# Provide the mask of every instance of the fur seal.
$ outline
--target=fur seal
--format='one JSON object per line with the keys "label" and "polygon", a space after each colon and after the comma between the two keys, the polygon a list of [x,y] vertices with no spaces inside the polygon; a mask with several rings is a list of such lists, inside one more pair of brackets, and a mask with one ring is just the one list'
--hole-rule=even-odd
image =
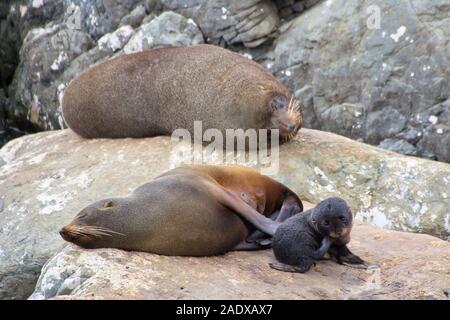
{"label": "fur seal", "polygon": [[303,273],[309,270],[315,260],[319,260],[328,252],[332,258],[341,264],[346,264],[354,267],[367,268],[373,266],[363,261],[362,259],[350,252],[346,245],[350,240],[350,234],[352,227],[353,215],[347,203],[341,198],[334,197],[323,200],[315,207],[300,214],[293,216],[280,225],[276,231],[272,240],[273,251],[276,258],[279,262],[268,264],[273,268],[282,271]]}
{"label": "fur seal", "polygon": [[197,46],[160,48],[121,56],[93,66],[73,79],[65,91],[62,103],[62,110],[65,123],[75,132],[85,138],[118,138],[131,137],[136,138],[160,135],[171,135],[174,130],[180,128],[187,129],[193,137],[194,121],[202,121],[202,130],[213,128],[219,129],[225,138],[225,129],[280,129],[280,140],[287,140],[293,137],[303,125],[298,102],[294,101],[288,89],[257,63],[239,54],[211,45],[195,45]]}
{"label": "fur seal", "polygon": [[283,184],[252,169],[238,166],[182,166],[167,172],[138,188],[126,197],[104,199],[89,205],[78,213],[72,222],[61,229],[60,233],[63,239],[85,248],[118,248],[128,250],[143,251],[166,255],[197,256],[205,256],[221,254],[231,250],[253,250],[265,247],[256,240],[265,238],[253,235],[252,241],[246,241],[250,234],[257,228],[270,236],[274,234],[280,223],[296,213],[303,210],[303,204],[296,194]]}

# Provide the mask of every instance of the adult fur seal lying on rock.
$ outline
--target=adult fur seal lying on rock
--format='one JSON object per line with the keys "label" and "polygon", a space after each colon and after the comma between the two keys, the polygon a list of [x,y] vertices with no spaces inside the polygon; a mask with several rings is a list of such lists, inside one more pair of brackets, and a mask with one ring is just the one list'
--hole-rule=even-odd
{"label": "adult fur seal lying on rock", "polygon": [[301,127],[302,121],[298,103],[292,99],[292,95],[287,88],[257,63],[231,51],[210,45],[199,45],[195,46],[153,49],[118,57],[92,67],[72,80],[64,94],[62,104],[63,116],[67,125],[74,131],[85,138],[101,138],[148,137],[160,135],[171,135],[174,130],[180,128],[187,129],[193,136],[194,128],[194,121],[202,121],[202,130],[213,128],[219,129],[225,138],[225,129],[279,129],[281,140],[287,140],[294,136]]}
{"label": "adult fur seal lying on rock", "polygon": [[315,261],[321,259],[327,251],[332,258],[339,263],[361,268],[371,268],[375,266],[367,263],[357,256],[350,252],[346,245],[350,240],[350,233],[352,228],[353,214],[344,199],[334,197],[323,200],[315,207],[303,213],[293,216],[280,225],[276,231],[272,241],[273,251],[276,258],[279,262],[269,264],[272,268],[283,271],[292,272],[298,272],[302,273],[308,271]]}
{"label": "adult fur seal lying on rock", "polygon": [[[294,214],[303,210],[303,204],[296,194],[283,184],[252,169],[238,166],[184,166],[172,170],[139,187],[127,197],[100,200],[84,208],[71,223],[61,229],[60,234],[66,240],[86,248],[116,248],[149,252],[166,255],[204,256],[221,254],[231,250],[251,250],[263,247],[256,240],[264,238],[254,234],[252,243],[245,240],[257,228],[270,236],[274,234],[280,223]],[[270,220],[271,215],[276,221]]]}

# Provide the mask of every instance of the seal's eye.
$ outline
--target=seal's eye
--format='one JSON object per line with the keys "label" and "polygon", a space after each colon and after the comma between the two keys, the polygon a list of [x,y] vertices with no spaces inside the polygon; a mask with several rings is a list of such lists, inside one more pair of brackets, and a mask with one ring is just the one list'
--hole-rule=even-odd
{"label": "seal's eye", "polygon": [[287,106],[287,99],[283,96],[275,96],[277,97],[273,98],[270,104],[272,108],[272,109],[276,110],[284,108]]}
{"label": "seal's eye", "polygon": [[81,219],[85,217],[86,217],[86,213],[81,213],[79,214],[78,214],[76,218]]}
{"label": "seal's eye", "polygon": [[103,204],[103,208],[108,208],[113,207],[113,202],[111,201],[107,201]]}
{"label": "seal's eye", "polygon": [[345,222],[346,220],[345,216],[339,216],[339,220],[342,222]]}

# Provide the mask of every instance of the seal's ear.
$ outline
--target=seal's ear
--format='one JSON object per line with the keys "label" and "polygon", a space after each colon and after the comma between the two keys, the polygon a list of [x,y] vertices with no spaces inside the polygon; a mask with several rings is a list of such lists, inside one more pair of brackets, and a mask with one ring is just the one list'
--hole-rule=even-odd
{"label": "seal's ear", "polygon": [[288,104],[287,98],[283,96],[276,96],[271,100],[270,105],[273,110],[277,110],[279,109],[286,108]]}

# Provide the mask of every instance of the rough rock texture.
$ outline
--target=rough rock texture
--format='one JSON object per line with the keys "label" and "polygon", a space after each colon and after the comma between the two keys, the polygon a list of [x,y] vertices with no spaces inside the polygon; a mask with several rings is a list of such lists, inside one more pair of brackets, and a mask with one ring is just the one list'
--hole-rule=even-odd
{"label": "rough rock texture", "polygon": [[69,245],[46,263],[31,299],[246,299],[448,299],[450,288],[450,276],[448,268],[450,261],[450,243],[430,236],[383,230],[363,223],[357,223],[353,230],[350,247],[354,252],[370,262],[378,264],[380,268],[369,270],[354,269],[339,265],[331,261],[320,261],[308,272],[304,274],[285,273],[271,269],[267,263],[275,261],[272,250],[253,252],[233,252],[222,256],[201,258],[160,256],[152,254],[111,249],[85,250]]}
{"label": "rough rock texture", "polygon": [[178,12],[185,16],[193,19],[200,27],[204,35],[209,43],[220,44],[224,46],[228,44],[242,43],[247,47],[255,47],[274,37],[280,22],[277,9],[273,2],[269,0],[247,0],[237,1],[215,0],[168,0],[164,1],[157,1],[164,10],[170,10]]}
{"label": "rough rock texture", "polygon": [[[61,249],[63,243],[57,232],[61,226],[70,221],[77,212],[89,203],[104,197],[125,195],[138,186],[180,163],[179,152],[175,152],[168,136],[142,139],[96,140],[84,140],[68,130],[30,135],[13,140],[0,150],[0,270],[0,298],[23,298],[32,292],[38,273],[46,260]],[[386,228],[430,233],[445,238],[450,235],[450,193],[450,164],[399,155],[328,133],[303,129],[293,142],[280,146],[280,165],[278,174],[274,177],[285,183],[303,199],[315,203],[328,196],[340,196],[348,200],[358,218]]]}
{"label": "rough rock texture", "polygon": [[[333,132],[400,152],[446,161],[450,161],[450,80],[450,6],[448,0],[423,1],[419,0],[374,0],[360,1],[328,0],[320,3],[288,23],[282,26],[282,34],[277,38],[274,50],[269,56],[265,65],[289,86],[304,105],[302,112],[306,126]],[[380,24],[375,23],[379,11]]]}

